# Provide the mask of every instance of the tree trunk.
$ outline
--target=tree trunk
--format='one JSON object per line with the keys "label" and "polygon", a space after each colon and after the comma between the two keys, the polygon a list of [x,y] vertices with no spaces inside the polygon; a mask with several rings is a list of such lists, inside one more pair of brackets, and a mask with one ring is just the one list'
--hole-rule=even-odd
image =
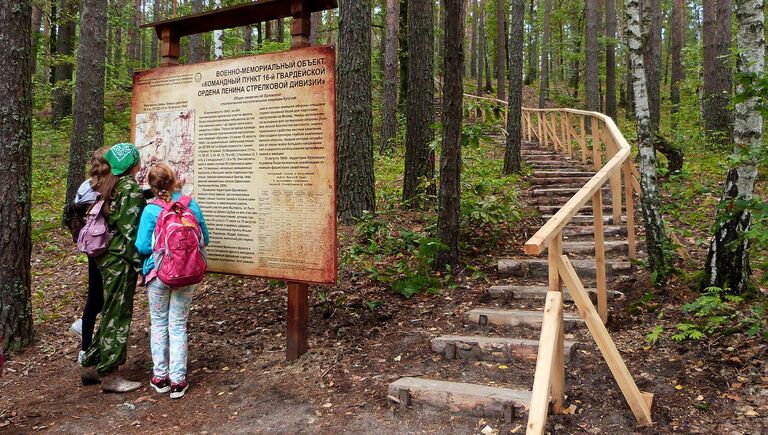
{"label": "tree trunk", "polygon": [[58,27],[57,23],[58,15],[57,4],[58,0],[50,0],[50,20],[49,49],[49,56],[51,60],[49,64],[50,69],[48,78],[51,85],[55,84],[54,74],[55,70],[52,59],[53,59],[57,51],[57,39]]}
{"label": "tree trunk", "polygon": [[[763,118],[757,106],[764,95],[753,95],[736,103],[734,129],[734,154],[738,157],[729,169],[718,213],[714,235],[711,241],[705,269],[704,285],[730,289],[730,292],[740,294],[749,289],[751,272],[749,253],[750,249],[750,239],[744,235],[751,229],[751,211],[744,205],[752,201],[755,182],[757,178],[763,126]],[[738,28],[736,41],[738,54],[737,70],[739,76],[754,77],[765,73],[765,5],[764,0],[737,0],[736,12]],[[738,84],[736,90],[737,95],[742,95],[755,89],[746,89],[742,84]]]}
{"label": "tree trunk", "polygon": [[[214,60],[219,60],[224,58],[224,43],[223,39],[224,35],[224,30],[213,30],[214,48]],[[221,8],[222,4],[221,0],[214,0],[214,8]]]}
{"label": "tree trunk", "polygon": [[120,24],[116,25],[114,29],[114,41],[112,62],[115,80],[120,80],[121,76],[123,59],[123,52],[122,27],[124,11],[124,7],[119,3],[115,3],[115,8],[116,18]]}
{"label": "tree trunk", "polygon": [[0,3],[0,49],[4,54],[0,59],[0,113],[4,114],[0,119],[0,159],[3,163],[0,173],[0,227],[0,260],[3,266],[0,270],[0,346],[3,350],[18,350],[31,344],[33,337],[33,322],[31,298],[31,184],[32,127],[31,42],[30,26],[32,11],[31,2],[23,0],[6,0]]}
{"label": "tree trunk", "polygon": [[73,65],[69,59],[74,52],[74,36],[76,29],[76,24],[75,15],[77,12],[77,0],[60,0],[58,11],[59,14],[58,19],[57,54],[60,56],[55,63],[54,72],[54,85],[52,99],[52,120],[55,126],[65,117],[70,116],[72,112],[72,92],[71,90],[73,70]]}
{"label": "tree trunk", "polygon": [[606,49],[606,53],[605,57],[606,63],[606,72],[605,109],[605,113],[617,122],[616,85],[616,69],[615,46],[614,40],[616,36],[616,0],[606,0],[605,5],[605,11],[606,17],[605,21]]}
{"label": "tree trunk", "polygon": [[320,45],[320,35],[322,24],[322,11],[320,11],[311,13],[310,43],[312,45]]}
{"label": "tree trunk", "polygon": [[408,36],[409,40],[408,95],[405,168],[403,188],[403,200],[407,202],[416,199],[424,190],[426,181],[426,193],[435,195],[434,177],[435,167],[434,151],[429,147],[434,138],[432,127],[434,121],[433,46],[433,6],[431,0],[408,0]]}
{"label": "tree trunk", "polygon": [[643,51],[647,88],[648,101],[650,114],[650,127],[656,134],[659,130],[660,114],[660,96],[662,67],[661,48],[661,0],[642,0],[643,39],[644,43],[643,47]]}
{"label": "tree trunk", "polygon": [[[626,97],[625,118],[630,121],[634,121],[635,115],[634,109],[635,105],[633,82],[632,76],[631,57],[628,49],[625,52],[625,71],[624,80],[626,92],[625,99]],[[624,35],[624,44],[628,47],[628,40],[629,36],[628,27],[628,21],[625,12],[623,21]],[[626,8],[626,2],[625,4],[625,10]]]}
{"label": "tree trunk", "polygon": [[479,63],[478,58],[478,27],[479,23],[478,14],[478,0],[470,0],[472,8],[472,16],[471,39],[471,44],[470,77],[472,78],[476,78],[478,73],[478,67]]}
{"label": "tree trunk", "polygon": [[440,183],[437,236],[444,247],[437,252],[435,265],[436,269],[444,269],[446,265],[455,266],[459,261],[460,219],[460,194],[461,140],[463,113],[464,20],[461,13],[463,0],[442,0],[445,7],[444,61],[443,114],[442,149],[440,163]]}
{"label": "tree trunk", "polygon": [[[673,0],[671,24],[671,54],[670,52],[671,64],[670,97],[672,106],[671,111],[673,115],[679,111],[680,98],[680,83],[684,78],[684,72],[681,60],[681,54],[684,42],[683,38],[686,19],[686,5],[685,0]],[[672,118],[674,128],[675,117]]]}
{"label": "tree trunk", "polygon": [[81,5],[80,26],[80,46],[78,52],[78,60],[75,94],[75,107],[73,117],[73,131],[70,144],[70,156],[69,160],[66,197],[68,201],[73,199],[81,182],[85,179],[84,169],[92,152],[104,144],[104,100],[107,10],[105,1],[100,0],[83,0]]}
{"label": "tree trunk", "polygon": [[576,37],[574,38],[575,50],[573,58],[573,75],[572,80],[573,98],[577,100],[579,99],[580,86],[581,72],[580,68],[581,66],[580,62],[582,45],[582,36],[584,28],[584,17],[580,15],[577,22],[577,28]]}
{"label": "tree trunk", "polygon": [[497,0],[497,22],[496,55],[496,70],[497,92],[497,98],[501,100],[506,100],[506,73],[505,73],[507,54],[506,49],[506,19],[505,14],[506,0]]}
{"label": "tree trunk", "polygon": [[537,0],[530,0],[529,16],[530,26],[530,30],[528,30],[528,65],[525,83],[527,85],[532,85],[535,81],[537,76],[538,54],[538,37],[537,14]]}
{"label": "tree trunk", "polygon": [[409,41],[408,32],[409,34],[408,21],[408,0],[399,0],[399,79],[398,112],[405,115],[407,109],[408,81],[409,49],[408,45]]}
{"label": "tree trunk", "polygon": [[732,31],[731,10],[731,0],[703,0],[704,17],[703,22],[703,88],[704,92],[703,105],[703,120],[705,132],[711,143],[725,146],[729,143],[731,137],[732,119],[728,107],[730,100],[732,84],[730,63],[728,59],[730,55]]}
{"label": "tree trunk", "polygon": [[362,216],[364,211],[375,211],[373,156],[372,98],[371,89],[371,8],[369,0],[341,0],[339,4],[340,19],[339,26],[339,56],[337,93],[338,109],[337,115],[338,135],[337,201],[339,219],[346,223]]}
{"label": "tree trunk", "polygon": [[507,119],[507,136],[504,165],[503,171],[505,175],[521,172],[522,91],[523,61],[523,51],[519,49],[523,44],[525,5],[523,0],[510,0],[510,29],[509,52],[510,65],[509,76],[509,99]]}
{"label": "tree trunk", "polygon": [[[151,59],[149,64],[152,68],[158,65],[159,56],[158,51],[158,46],[159,40],[153,32],[150,36],[151,40]],[[156,0],[153,0],[153,14],[152,18],[155,22],[161,20],[161,14],[160,1]]]}
{"label": "tree trunk", "polygon": [[543,37],[541,63],[541,74],[539,100],[539,108],[544,108],[548,96],[549,74],[550,33],[549,25],[551,10],[551,0],[545,0],[545,9],[543,23]]}
{"label": "tree trunk", "polygon": [[276,36],[277,42],[284,42],[285,30],[283,17],[276,20]]}
{"label": "tree trunk", "polygon": [[38,5],[33,5],[31,25],[31,63],[31,70],[33,75],[36,73],[38,48],[41,34],[40,30],[42,21],[42,10]]}
{"label": "tree trunk", "polygon": [[484,6],[480,8],[481,31],[481,35],[483,35],[483,39],[482,43],[483,47],[483,56],[482,60],[484,65],[485,71],[485,92],[488,94],[493,94],[492,79],[489,58],[489,51],[486,31],[485,30],[486,21],[485,16],[485,12]]}
{"label": "tree trunk", "polygon": [[478,45],[477,86],[476,93],[478,96],[482,96],[484,92],[483,85],[483,80],[485,68],[485,31],[483,7],[480,3],[480,0],[477,0],[478,4]]}
{"label": "tree trunk", "polygon": [[244,43],[243,44],[243,51],[248,52],[252,51],[253,47],[253,29],[251,25],[243,26]]}
{"label": "tree trunk", "polygon": [[[203,52],[204,50],[202,36],[201,34],[194,34],[190,36],[190,52],[189,63],[198,63],[202,62],[203,58]],[[203,0],[192,0],[191,3],[192,9],[192,13],[195,14],[202,12],[203,8]]]}
{"label": "tree trunk", "polygon": [[383,101],[381,140],[379,151],[383,153],[392,146],[398,132],[397,106],[398,70],[397,58],[398,54],[399,12],[399,0],[386,0],[386,27],[385,31],[384,58]]}
{"label": "tree trunk", "polygon": [[140,34],[139,27],[140,23],[139,18],[141,4],[141,0],[134,0],[134,5],[131,9],[130,22],[128,25],[128,40],[126,65],[129,78],[133,76],[139,49],[138,36]]}
{"label": "tree trunk", "polygon": [[639,0],[626,0],[626,13],[628,41],[631,60],[632,79],[634,91],[640,164],[641,206],[644,222],[650,269],[656,274],[656,283],[663,283],[672,270],[673,266],[668,249],[669,243],[666,236],[663,217],[661,213],[659,192],[657,180],[656,159],[654,147],[655,137],[655,132],[651,127],[644,65]]}
{"label": "tree trunk", "polygon": [[[586,54],[585,61],[585,108],[589,111],[599,111],[598,90],[599,61],[598,46],[598,17],[597,2],[593,0],[585,0],[585,50]],[[589,130],[590,126],[587,122],[587,129]]]}

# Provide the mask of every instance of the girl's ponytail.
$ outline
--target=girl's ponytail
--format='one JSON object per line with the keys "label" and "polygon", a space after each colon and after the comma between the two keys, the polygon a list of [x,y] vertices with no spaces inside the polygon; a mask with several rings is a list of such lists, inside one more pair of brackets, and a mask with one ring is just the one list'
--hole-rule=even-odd
{"label": "girl's ponytail", "polygon": [[168,165],[164,163],[158,163],[150,166],[147,176],[148,182],[155,196],[161,199],[167,203],[170,203],[172,199],[172,195],[178,188],[178,183],[173,169]]}

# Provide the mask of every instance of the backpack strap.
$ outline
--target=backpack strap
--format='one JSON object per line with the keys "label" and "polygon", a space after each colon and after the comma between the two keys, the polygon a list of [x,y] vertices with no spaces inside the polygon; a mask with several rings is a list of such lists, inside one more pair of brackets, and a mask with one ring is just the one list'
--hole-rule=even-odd
{"label": "backpack strap", "polygon": [[185,208],[189,208],[189,206],[191,202],[192,199],[191,196],[182,195],[177,202],[184,206]]}

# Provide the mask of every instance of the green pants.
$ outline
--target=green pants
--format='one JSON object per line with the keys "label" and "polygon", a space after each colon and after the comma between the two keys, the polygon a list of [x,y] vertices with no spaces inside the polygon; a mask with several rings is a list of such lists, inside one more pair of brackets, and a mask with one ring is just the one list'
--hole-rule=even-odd
{"label": "green pants", "polygon": [[124,258],[106,254],[97,259],[104,283],[104,302],[100,324],[91,346],[86,352],[83,359],[83,366],[97,366],[97,370],[100,375],[107,374],[114,372],[125,362],[127,354],[127,346],[132,318],[134,297],[138,274],[132,264]]}

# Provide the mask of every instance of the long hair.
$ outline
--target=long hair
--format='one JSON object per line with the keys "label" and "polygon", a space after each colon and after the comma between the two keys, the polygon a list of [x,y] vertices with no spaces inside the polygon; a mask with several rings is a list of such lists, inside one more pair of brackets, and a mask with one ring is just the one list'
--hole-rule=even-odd
{"label": "long hair", "polygon": [[99,191],[99,188],[111,173],[111,167],[104,156],[109,149],[109,147],[102,147],[93,152],[90,162],[90,168],[89,175],[91,179],[90,183],[92,188],[96,191]]}
{"label": "long hair", "polygon": [[156,197],[163,199],[167,203],[171,203],[172,195],[179,187],[174,171],[170,166],[165,163],[158,163],[150,166],[147,176],[148,183]]}

